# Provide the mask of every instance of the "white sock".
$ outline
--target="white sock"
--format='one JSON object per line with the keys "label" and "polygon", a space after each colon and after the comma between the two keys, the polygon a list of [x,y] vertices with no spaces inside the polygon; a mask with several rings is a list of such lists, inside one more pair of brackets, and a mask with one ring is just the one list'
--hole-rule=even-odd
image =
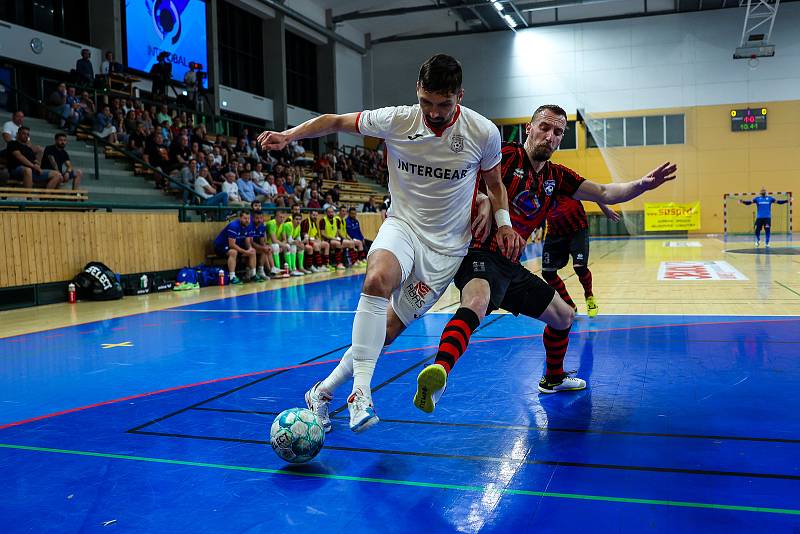
{"label": "white sock", "polygon": [[389,300],[381,297],[369,295],[362,293],[357,306],[352,332],[353,374],[354,381],[353,391],[359,387],[367,397],[371,399],[371,390],[370,386],[376,363],[385,342],[386,332],[387,309],[389,304]]}
{"label": "white sock", "polygon": [[255,268],[250,268],[248,272],[249,276],[251,277],[255,276],[256,270]]}
{"label": "white sock", "polygon": [[230,272],[229,275],[230,278],[235,278],[236,276],[235,272]]}
{"label": "white sock", "polygon": [[353,361],[352,346],[346,352],[334,370],[322,382],[320,387],[328,392],[332,395],[336,389],[353,377]]}
{"label": "white sock", "polygon": [[263,266],[259,266],[258,269],[258,275],[264,277],[266,276],[266,274]]}

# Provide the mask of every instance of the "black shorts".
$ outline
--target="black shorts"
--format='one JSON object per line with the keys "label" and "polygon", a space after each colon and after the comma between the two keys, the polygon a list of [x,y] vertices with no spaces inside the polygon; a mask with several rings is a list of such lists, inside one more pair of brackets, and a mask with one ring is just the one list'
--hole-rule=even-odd
{"label": "black shorts", "polygon": [[755,228],[758,229],[765,227],[770,227],[771,225],[771,218],[757,218],[755,221]]}
{"label": "black shorts", "polygon": [[483,279],[489,283],[491,294],[487,314],[496,309],[503,309],[515,315],[522,315],[537,318],[543,313],[553,299],[556,291],[540,278],[529,271],[520,264],[509,261],[498,252],[491,252],[474,249],[470,249],[456,273],[454,281],[457,288],[461,290],[473,279]]}
{"label": "black shorts", "polygon": [[542,266],[543,270],[557,270],[566,266],[570,255],[572,256],[573,264],[588,266],[589,256],[589,245],[588,232],[585,228],[569,235],[556,237],[546,236],[543,247],[542,258]]}

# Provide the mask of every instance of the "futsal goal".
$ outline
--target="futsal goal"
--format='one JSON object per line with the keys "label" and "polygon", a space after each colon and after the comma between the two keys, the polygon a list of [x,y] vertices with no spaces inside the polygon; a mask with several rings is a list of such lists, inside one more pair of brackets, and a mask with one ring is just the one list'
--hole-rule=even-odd
{"label": "futsal goal", "polygon": [[[742,200],[752,201],[760,193],[724,193],[723,198],[724,232],[726,237],[740,235],[751,235],[754,230],[757,208],[755,204],[746,205],[741,203]],[[774,197],[776,201],[787,200],[785,204],[772,203],[771,234],[790,234],[792,226],[792,192],[768,192],[767,195]]]}

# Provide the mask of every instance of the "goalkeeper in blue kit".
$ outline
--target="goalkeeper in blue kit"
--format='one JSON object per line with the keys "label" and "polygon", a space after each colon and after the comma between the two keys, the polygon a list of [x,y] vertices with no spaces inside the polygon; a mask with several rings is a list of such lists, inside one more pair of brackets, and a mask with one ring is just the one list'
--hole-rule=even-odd
{"label": "goalkeeper in blue kit", "polygon": [[760,246],[760,238],[762,227],[765,231],[765,246],[769,248],[771,225],[771,211],[773,203],[780,204],[785,204],[789,200],[777,200],[773,197],[767,195],[766,189],[762,187],[760,191],[760,195],[755,197],[751,200],[739,200],[739,202],[745,205],[756,204],[757,210],[755,225],[755,229],[756,247]]}

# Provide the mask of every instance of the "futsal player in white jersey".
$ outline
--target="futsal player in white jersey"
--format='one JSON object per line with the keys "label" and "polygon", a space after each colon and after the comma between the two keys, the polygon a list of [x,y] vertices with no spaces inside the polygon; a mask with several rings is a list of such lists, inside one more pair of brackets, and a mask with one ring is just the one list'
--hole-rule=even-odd
{"label": "futsal player in white jersey", "polygon": [[351,431],[360,432],[379,422],[372,403],[370,384],[377,360],[384,345],[388,345],[412,322],[426,313],[450,283],[467,251],[471,236],[471,217],[479,173],[485,181],[499,231],[497,238],[501,251],[511,259],[516,259],[525,244],[511,227],[506,191],[500,178],[501,140],[497,127],[479,114],[459,104],[463,96],[461,66],[453,57],[441,54],[432,57],[422,65],[417,83],[418,105],[385,108],[341,115],[323,115],[283,132],[263,132],[258,139],[264,150],[281,150],[288,142],[340,132],[366,135],[385,139],[392,204],[369,251],[367,271],[353,324],[352,345],[333,372],[306,393],[306,403],[320,418],[326,431],[331,429],[328,407],[335,389],[352,377],[354,382],[348,401]]}

